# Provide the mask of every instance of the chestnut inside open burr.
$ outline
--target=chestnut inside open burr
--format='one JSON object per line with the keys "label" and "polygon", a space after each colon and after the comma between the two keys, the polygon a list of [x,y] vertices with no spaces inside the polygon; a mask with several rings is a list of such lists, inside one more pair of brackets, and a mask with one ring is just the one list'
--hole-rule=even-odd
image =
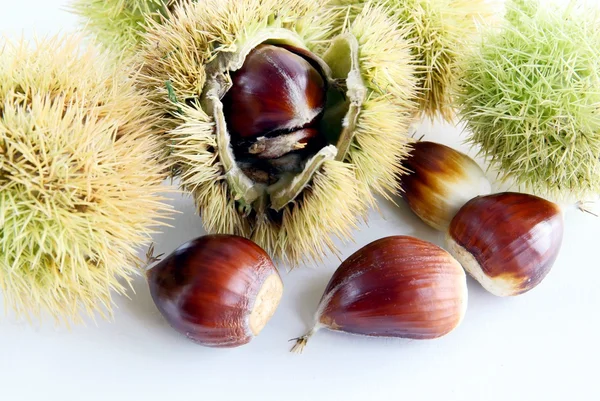
{"label": "chestnut inside open burr", "polygon": [[222,100],[225,118],[231,138],[231,142],[235,156],[243,172],[254,181],[269,185],[275,184],[284,174],[301,172],[307,159],[317,153],[327,142],[319,127],[326,103],[328,87],[327,78],[312,54],[289,45],[279,45],[263,43],[251,50],[240,69],[231,73],[232,85]]}

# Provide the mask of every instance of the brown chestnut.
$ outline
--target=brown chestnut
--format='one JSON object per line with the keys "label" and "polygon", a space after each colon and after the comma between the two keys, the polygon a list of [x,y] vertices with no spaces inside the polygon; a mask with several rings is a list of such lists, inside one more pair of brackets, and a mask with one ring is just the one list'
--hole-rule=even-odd
{"label": "brown chestnut", "polygon": [[247,343],[260,333],[275,312],[282,296],[283,286],[279,273],[267,253],[252,241],[241,237],[229,235],[208,235],[193,240],[183,245],[147,272],[147,276],[151,295],[158,309],[174,329],[201,345],[213,347],[236,347]]}
{"label": "brown chestnut", "polygon": [[474,160],[468,156],[449,147],[438,143],[424,141],[420,141],[415,143],[404,163],[407,173],[399,177],[401,190],[400,194],[414,213],[430,226],[441,231],[446,231],[452,219],[463,205],[475,196],[491,194],[491,185],[483,171]]}
{"label": "brown chestnut", "polygon": [[232,73],[232,85],[223,100],[227,125],[233,136],[245,138],[264,136],[281,131],[289,132],[301,129],[313,123],[324,109],[326,96],[326,81],[316,65],[306,58],[306,52],[294,52],[293,48],[267,44],[262,44],[253,49],[247,56],[240,70]]}
{"label": "brown chestnut", "polygon": [[475,198],[463,206],[452,221],[447,236],[448,249],[471,275],[488,291],[498,296],[512,296],[524,293],[539,285],[549,272],[560,251],[564,231],[563,216],[558,205],[536,196],[518,193],[503,193]]}
{"label": "brown chestnut", "polygon": [[313,329],[298,339],[292,351],[301,352],[309,338],[321,328],[368,336],[395,337],[414,339],[433,339],[446,335],[458,326],[462,320],[467,306],[467,296],[466,275],[459,263],[446,251],[431,243],[407,236],[392,236],[375,241],[359,250],[342,263],[329,282],[319,304]]}

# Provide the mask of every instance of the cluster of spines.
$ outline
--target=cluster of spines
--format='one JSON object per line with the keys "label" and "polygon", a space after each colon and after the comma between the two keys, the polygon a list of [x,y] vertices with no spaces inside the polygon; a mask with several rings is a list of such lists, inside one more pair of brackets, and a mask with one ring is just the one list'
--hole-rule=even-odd
{"label": "cluster of spines", "polygon": [[600,192],[600,52],[600,32],[597,28],[596,13],[589,9],[567,8],[537,8],[537,1],[510,2],[507,16],[509,20],[502,28],[488,32],[479,47],[471,53],[459,97],[461,116],[467,127],[470,142],[480,147],[482,152],[500,172],[503,177],[509,179],[525,190],[559,199],[581,196]]}
{"label": "cluster of spines", "polygon": [[2,42],[0,64],[0,287],[7,307],[12,307],[18,314],[33,317],[45,312],[59,320],[77,322],[81,320],[80,311],[107,317],[111,314],[111,292],[123,293],[127,284],[138,270],[137,248],[147,243],[170,209],[163,202],[161,183],[165,176],[164,167],[155,162],[160,148],[151,124],[155,118],[132,83],[108,66],[113,62],[97,52],[92,45],[81,51],[79,38],[53,38],[39,41],[34,44]]}
{"label": "cluster of spines", "polygon": [[365,7],[370,7],[374,4],[381,4],[395,21],[399,23],[405,33],[405,40],[410,41],[411,53],[415,60],[416,68],[415,74],[418,80],[418,91],[414,99],[419,105],[417,116],[424,115],[431,118],[439,116],[451,122],[455,115],[453,94],[455,86],[460,79],[463,67],[462,57],[477,36],[479,25],[491,17],[491,0],[383,0],[379,1],[367,0],[330,0],[331,5],[341,8],[352,18],[361,13]]}
{"label": "cluster of spines", "polygon": [[365,214],[367,205],[374,203],[373,192],[388,193],[396,189],[396,175],[406,151],[406,133],[414,103],[414,68],[410,51],[397,24],[390,20],[382,7],[366,7],[346,28],[356,36],[361,45],[360,60],[368,95],[358,120],[355,141],[346,160],[326,162],[300,197],[283,209],[281,221],[273,221],[265,215],[259,215],[252,223],[240,216],[238,206],[229,189],[216,153],[213,121],[198,104],[206,78],[205,66],[223,54],[236,52],[239,46],[265,28],[284,28],[295,33],[315,54],[322,54],[340,30],[334,26],[340,9],[326,7],[327,1],[296,0],[285,2],[276,0],[239,2],[231,0],[210,0],[199,4],[189,4],[176,8],[175,15],[168,22],[153,22],[140,56],[142,68],[139,85],[151,93],[150,97],[157,111],[170,112],[172,117],[166,119],[170,129],[166,143],[177,166],[183,189],[193,194],[207,231],[237,234],[252,238],[275,256],[295,265],[304,260],[319,260],[327,249],[335,251],[335,245],[328,235],[333,234],[345,241],[351,237],[351,230]]}
{"label": "cluster of spines", "polygon": [[99,43],[117,54],[130,54],[134,52],[141,41],[150,21],[161,21],[168,17],[173,7],[182,0],[73,0],[70,8],[73,13],[78,15],[86,31],[97,39]]}
{"label": "cluster of spines", "polygon": [[364,196],[372,206],[375,202],[371,194],[376,193],[386,197],[399,190],[397,176],[402,170],[402,161],[407,155],[409,147],[408,128],[417,106],[414,99],[416,93],[415,64],[410,51],[410,45],[405,39],[407,32],[401,29],[398,22],[389,18],[385,9],[367,4],[348,25],[348,30],[359,42],[359,63],[364,82],[367,88],[367,95],[358,118],[353,146],[350,148],[347,160],[355,166],[359,185],[364,185]]}

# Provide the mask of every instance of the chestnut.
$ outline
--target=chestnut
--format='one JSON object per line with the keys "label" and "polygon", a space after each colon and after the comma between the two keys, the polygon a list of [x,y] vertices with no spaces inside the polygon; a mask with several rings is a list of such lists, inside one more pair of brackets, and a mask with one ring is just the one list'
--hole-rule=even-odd
{"label": "chestnut", "polygon": [[433,339],[446,335],[455,329],[462,320],[466,311],[468,297],[465,272],[459,263],[448,252],[433,244],[413,237],[403,236],[392,236],[375,241],[360,249],[342,263],[331,278],[322,297],[316,314],[314,327],[305,335],[297,339],[293,352],[301,352],[310,337],[322,328],[349,333],[369,336],[417,339]]}
{"label": "chestnut", "polygon": [[295,52],[293,47],[267,44],[261,44],[252,50],[247,56],[241,69],[231,74],[232,84],[223,101],[227,125],[234,137],[251,138],[282,132],[296,131],[314,123],[325,107],[326,91],[326,80],[316,64],[307,58],[307,54],[299,49]]}
{"label": "chestnut", "polygon": [[483,171],[475,161],[468,156],[447,146],[435,142],[419,141],[414,144],[404,164],[407,173],[399,177],[400,189],[400,194],[414,213],[430,226],[441,231],[446,231],[452,219],[463,205],[475,196],[491,194],[491,185]]}
{"label": "chestnut", "polygon": [[451,222],[447,236],[447,247],[472,277],[491,293],[498,296],[513,296],[525,293],[540,284],[550,271],[559,253],[563,238],[564,226],[562,213],[558,205],[536,196],[525,194],[508,192],[474,198],[463,206]]}
{"label": "chestnut", "polygon": [[148,271],[147,276],[151,295],[158,309],[173,328],[199,344],[212,347],[236,347],[246,344],[259,334],[275,312],[282,296],[283,286],[279,273],[267,253],[252,241],[241,237],[229,235],[208,235],[193,240],[183,245]]}

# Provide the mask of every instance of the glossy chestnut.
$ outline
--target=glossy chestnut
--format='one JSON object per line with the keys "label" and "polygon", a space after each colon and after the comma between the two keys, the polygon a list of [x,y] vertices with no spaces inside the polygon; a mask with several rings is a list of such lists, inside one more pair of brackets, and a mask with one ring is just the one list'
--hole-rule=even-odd
{"label": "glossy chestnut", "polygon": [[475,198],[464,205],[452,221],[447,236],[448,249],[471,275],[488,291],[499,296],[515,296],[529,291],[541,283],[551,269],[559,253],[563,238],[564,226],[562,213],[558,205],[536,196],[518,193],[502,193]]}
{"label": "glossy chestnut", "polygon": [[240,237],[228,235],[208,235],[191,241],[183,245],[147,272],[147,276],[151,295],[158,309],[173,328],[199,344],[214,347],[236,347],[247,343],[260,333],[275,312],[283,293],[283,284],[275,266],[264,250],[250,240]]}
{"label": "glossy chestnut", "polygon": [[467,305],[467,295],[466,276],[460,264],[446,251],[431,243],[407,236],[394,236],[378,240],[364,247],[345,260],[336,271],[328,284],[318,307],[315,326],[307,335],[300,337],[293,351],[301,352],[310,337],[321,328],[368,336],[420,339],[433,339],[446,335],[456,328],[463,319]]}
{"label": "glossy chestnut", "polygon": [[251,138],[282,132],[292,132],[313,124],[325,107],[326,91],[326,81],[316,65],[309,60],[306,52],[296,51],[290,46],[286,47],[268,44],[262,44],[253,49],[247,56],[241,69],[232,74],[232,85],[223,100],[228,128],[234,137]]}
{"label": "glossy chestnut", "polygon": [[468,156],[449,147],[438,143],[424,141],[420,141],[415,143],[407,158],[404,162],[404,166],[408,172],[399,178],[401,189],[400,194],[414,213],[422,219],[425,223],[438,230],[445,231],[448,227],[452,219],[463,205],[471,199],[477,196],[489,194],[491,190],[491,185],[483,171],[475,161]]}

